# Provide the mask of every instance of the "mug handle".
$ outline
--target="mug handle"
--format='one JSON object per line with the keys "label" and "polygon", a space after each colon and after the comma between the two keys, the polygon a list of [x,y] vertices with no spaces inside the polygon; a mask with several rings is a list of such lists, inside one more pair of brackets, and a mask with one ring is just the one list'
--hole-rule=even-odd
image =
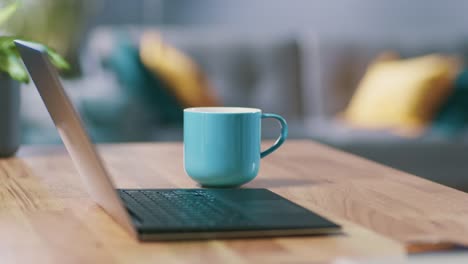
{"label": "mug handle", "polygon": [[280,123],[281,127],[281,133],[280,135],[274,144],[269,148],[262,152],[261,151],[260,157],[263,158],[270,154],[280,147],[285,141],[288,135],[288,126],[286,120],[282,117],[280,115],[268,113],[262,113],[261,118],[263,119],[267,118],[271,118],[275,119]]}

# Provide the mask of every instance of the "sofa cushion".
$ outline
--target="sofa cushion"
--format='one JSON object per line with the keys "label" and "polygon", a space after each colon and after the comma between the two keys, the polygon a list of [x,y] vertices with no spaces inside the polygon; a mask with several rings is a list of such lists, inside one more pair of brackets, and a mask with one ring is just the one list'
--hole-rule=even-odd
{"label": "sofa cushion", "polygon": [[393,59],[382,61],[378,61],[370,65],[351,100],[349,105],[344,114],[345,119],[353,125],[369,128],[393,128],[409,130],[420,129],[428,123],[452,90],[452,85],[455,77],[458,72],[458,65],[452,58],[436,54],[407,59]]}
{"label": "sofa cushion", "polygon": [[356,34],[352,35],[306,34],[300,37],[298,42],[301,50],[301,65],[302,75],[310,78],[304,78],[304,89],[311,95],[307,99],[308,103],[306,116],[325,119],[333,118],[339,113],[344,111],[364,74],[369,63],[379,54],[387,50],[394,50],[403,57],[413,57],[433,53],[438,53],[458,55],[463,55],[466,50],[466,38],[462,36],[448,32],[413,32],[409,34],[388,34],[383,28],[382,32],[371,34]]}

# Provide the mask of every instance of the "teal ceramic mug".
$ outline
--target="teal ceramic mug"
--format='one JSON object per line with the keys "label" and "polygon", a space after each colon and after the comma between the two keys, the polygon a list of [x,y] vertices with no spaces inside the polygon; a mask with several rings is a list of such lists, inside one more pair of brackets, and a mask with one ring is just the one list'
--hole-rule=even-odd
{"label": "teal ceramic mug", "polygon": [[[288,129],[285,119],[275,114],[262,113],[260,109],[235,107],[200,107],[184,109],[184,164],[186,173],[194,180],[205,187],[230,187],[239,186],[248,182],[255,178],[260,166],[260,159],[270,154],[281,146],[287,137]],[[281,134],[276,142],[269,148],[261,153],[261,121],[265,118],[272,118],[278,120],[281,126]]]}

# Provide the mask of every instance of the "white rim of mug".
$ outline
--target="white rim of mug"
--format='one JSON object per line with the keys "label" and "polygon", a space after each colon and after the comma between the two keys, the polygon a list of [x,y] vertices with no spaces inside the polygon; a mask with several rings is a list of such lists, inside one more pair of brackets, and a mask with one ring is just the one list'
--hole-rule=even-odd
{"label": "white rim of mug", "polygon": [[184,109],[184,112],[196,113],[211,114],[240,114],[255,113],[259,113],[262,111],[261,110],[257,108],[237,107],[190,107],[192,108],[188,108]]}

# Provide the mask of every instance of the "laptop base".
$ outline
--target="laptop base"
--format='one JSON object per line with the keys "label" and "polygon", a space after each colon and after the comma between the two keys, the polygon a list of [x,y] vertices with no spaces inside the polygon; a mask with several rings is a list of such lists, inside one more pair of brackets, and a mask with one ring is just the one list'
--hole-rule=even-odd
{"label": "laptop base", "polygon": [[139,239],[144,241],[228,238],[312,235],[335,234],[340,231],[339,226],[308,210],[266,189],[120,189],[118,192],[137,230]]}

